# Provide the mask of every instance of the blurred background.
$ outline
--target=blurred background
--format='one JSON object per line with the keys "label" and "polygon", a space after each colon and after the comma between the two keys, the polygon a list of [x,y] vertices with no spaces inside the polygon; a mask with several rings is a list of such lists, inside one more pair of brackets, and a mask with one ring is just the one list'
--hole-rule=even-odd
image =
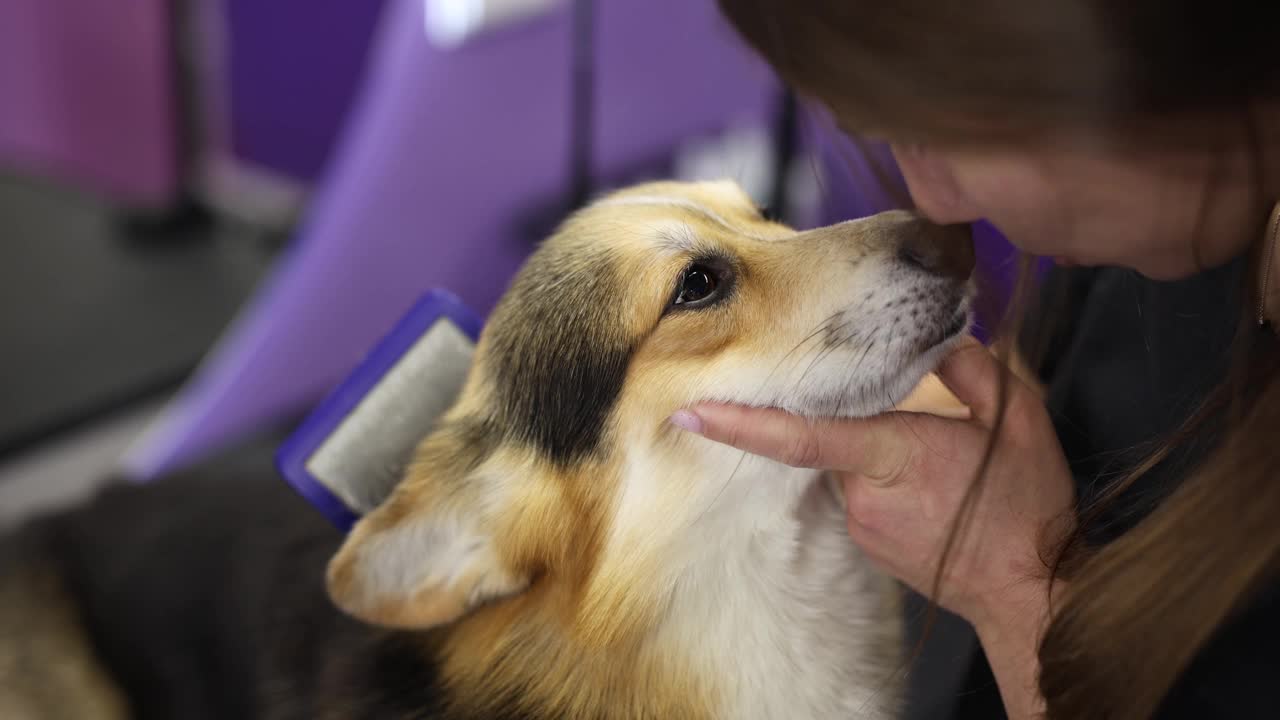
{"label": "blurred background", "polygon": [[[0,0],[0,474],[0,526],[82,497],[111,476],[149,482],[171,469],[254,443],[269,447],[349,371],[422,292],[444,287],[484,314],[528,251],[566,212],[610,187],[647,178],[733,178],[778,215],[802,228],[864,215],[899,205],[902,185],[884,148],[840,137],[819,109],[795,100],[719,18],[712,0],[23,0]],[[918,717],[934,717],[969,649],[964,632],[944,625],[931,642],[938,673],[919,672],[930,691],[914,695]],[[1016,271],[1006,244],[989,228],[980,228],[979,251],[986,301],[979,321],[990,325]]]}

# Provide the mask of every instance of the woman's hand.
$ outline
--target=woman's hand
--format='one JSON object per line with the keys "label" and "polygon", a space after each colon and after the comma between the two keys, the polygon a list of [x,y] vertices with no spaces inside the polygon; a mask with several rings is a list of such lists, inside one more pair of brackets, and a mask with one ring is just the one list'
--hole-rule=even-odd
{"label": "woman's hand", "polygon": [[850,536],[879,566],[923,594],[931,593],[937,564],[967,488],[973,480],[991,436],[997,412],[999,374],[1010,373],[1005,416],[982,489],[950,555],[940,589],[939,602],[979,628],[995,632],[1030,613],[1041,614],[1047,583],[1042,551],[1069,529],[1073,520],[1074,488],[1063,453],[1042,401],[1030,387],[1015,377],[976,341],[968,341],[946,358],[937,375],[971,411],[970,419],[945,418],[928,414],[896,412],[864,420],[807,420],[775,410],[705,404],[677,414],[672,421],[714,440],[794,466],[824,469],[839,473],[843,483]]}

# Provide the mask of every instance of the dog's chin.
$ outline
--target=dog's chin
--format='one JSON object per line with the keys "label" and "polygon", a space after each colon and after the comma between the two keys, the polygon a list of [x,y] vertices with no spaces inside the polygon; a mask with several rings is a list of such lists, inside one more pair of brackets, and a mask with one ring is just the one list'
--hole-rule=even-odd
{"label": "dog's chin", "polygon": [[952,351],[970,331],[972,319],[967,306],[957,309],[955,319],[941,328],[935,338],[904,353],[898,361],[890,363],[884,376],[868,382],[846,388],[829,396],[812,398],[800,401],[802,407],[790,409],[797,414],[813,418],[826,417],[865,418],[891,411],[904,401],[926,376],[937,368],[944,357]]}
{"label": "dog's chin", "polygon": [[883,371],[856,383],[850,382],[854,368],[863,364],[866,356],[855,350],[850,351],[850,366],[830,367],[822,372],[828,378],[805,392],[796,392],[796,386],[771,388],[774,393],[759,393],[745,402],[741,396],[706,396],[699,402],[738,404],[779,409],[809,419],[834,418],[865,418],[891,411],[905,400],[930,371],[935,370],[946,355],[954,349],[969,332],[972,320],[967,302],[954,310],[954,317],[917,345],[896,351],[897,357],[884,358]]}
{"label": "dog's chin", "polygon": [[886,400],[886,404],[878,409],[872,414],[877,414],[890,411],[902,403],[929,373],[937,369],[943,358],[953,350],[968,333],[969,328],[967,324],[961,330],[932,346],[907,363],[888,384],[891,389]]}
{"label": "dog's chin", "polygon": [[903,401],[919,384],[927,374],[937,369],[941,362],[970,332],[972,321],[971,313],[966,304],[956,310],[954,318],[940,330],[937,339],[925,345],[911,357],[905,358],[900,370],[886,384],[891,390],[887,395],[885,405],[877,410],[877,414],[891,410]]}

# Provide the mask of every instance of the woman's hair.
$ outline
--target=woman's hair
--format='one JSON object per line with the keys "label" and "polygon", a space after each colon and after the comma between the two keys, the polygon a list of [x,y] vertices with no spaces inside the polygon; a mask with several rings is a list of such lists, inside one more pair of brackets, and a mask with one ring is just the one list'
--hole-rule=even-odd
{"label": "woman's hair", "polygon": [[[1082,128],[1172,151],[1200,143],[1221,144],[1219,131],[1244,132],[1254,150],[1255,187],[1280,168],[1266,151],[1278,148],[1280,129],[1257,122],[1256,108],[1280,101],[1280,57],[1273,34],[1280,25],[1280,3],[1245,0],[1130,0],[973,0],[961,3],[932,0],[718,0],[726,16],[796,91],[825,103],[846,129],[899,140],[980,144],[1001,143],[1067,128]],[[1154,714],[1181,673],[1212,636],[1259,588],[1280,575],[1280,444],[1273,435],[1280,426],[1280,377],[1276,377],[1276,339],[1255,326],[1252,302],[1245,301],[1230,375],[1178,433],[1089,507],[1083,508],[1074,535],[1044,548],[1047,567],[1071,580],[1040,645],[1040,684],[1050,719],[1141,718]],[[1086,541],[1087,530],[1108,503],[1210,419],[1225,423],[1216,449],[1147,517],[1115,541],[1095,548]],[[990,449],[953,526],[950,549],[979,490]]]}

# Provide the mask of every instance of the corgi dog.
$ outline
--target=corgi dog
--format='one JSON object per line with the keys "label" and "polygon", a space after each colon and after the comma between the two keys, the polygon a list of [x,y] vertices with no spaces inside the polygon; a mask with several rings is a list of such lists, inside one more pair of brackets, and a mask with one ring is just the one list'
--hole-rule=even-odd
{"label": "corgi dog", "polygon": [[112,487],[86,506],[33,521],[0,545],[0,716],[7,718],[250,718],[639,719],[895,718],[902,704],[903,621],[897,584],[871,566],[848,537],[840,485],[816,470],[790,467],[708,441],[669,424],[671,414],[702,400],[775,407],[806,417],[873,415],[898,407],[969,327],[974,255],[968,228],[935,226],[913,213],[895,211],[802,233],[764,218],[738,185],[650,183],[610,194],[574,214],[534,252],[490,315],[459,399],[421,443],[407,472],[389,498],[342,537],[273,476],[268,461],[248,451],[146,487]]}

